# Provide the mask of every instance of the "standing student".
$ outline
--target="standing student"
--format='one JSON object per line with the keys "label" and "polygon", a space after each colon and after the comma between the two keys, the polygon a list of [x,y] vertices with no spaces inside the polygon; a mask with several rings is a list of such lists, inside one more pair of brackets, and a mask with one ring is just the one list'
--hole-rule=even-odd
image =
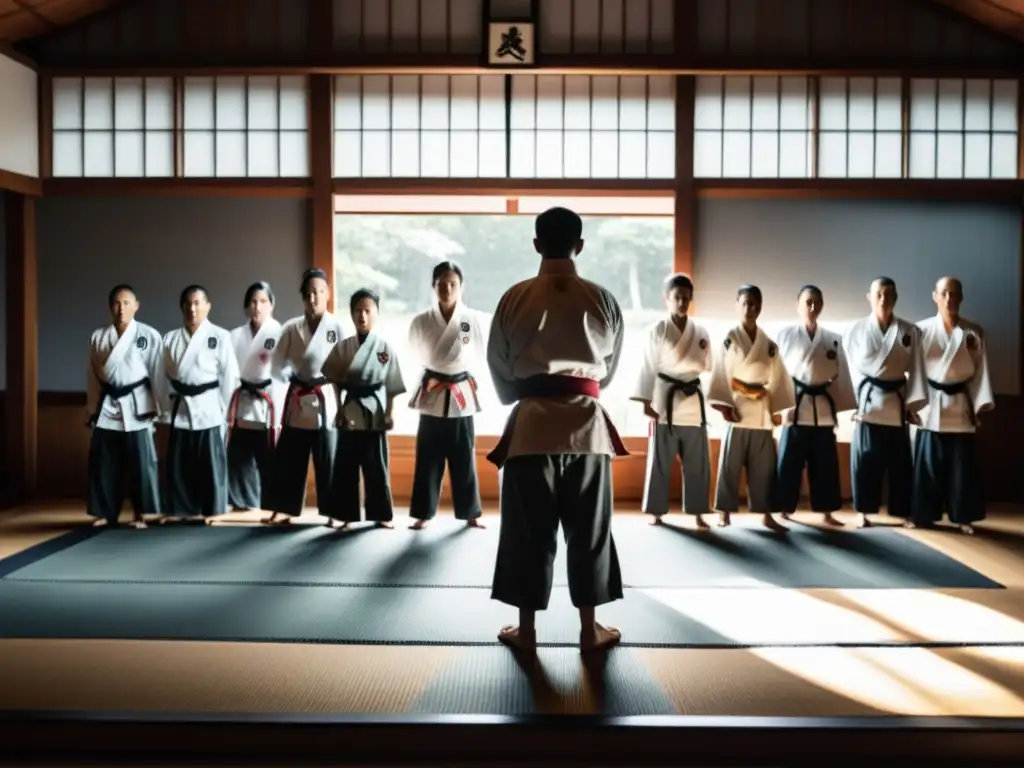
{"label": "standing student", "polygon": [[915,325],[893,315],[898,296],[894,280],[885,276],[874,279],[867,296],[873,312],[850,327],[845,343],[858,404],[851,446],[851,480],[859,527],[870,526],[869,515],[878,513],[882,503],[883,484],[887,479],[888,511],[891,516],[907,519],[911,513],[912,465],[909,422],[917,420],[917,413],[928,401],[919,330]]}
{"label": "standing student", "polygon": [[396,352],[374,330],[379,310],[379,295],[367,289],[355,291],[350,300],[350,310],[356,334],[338,343],[325,364],[324,372],[335,385],[338,393],[338,445],[332,473],[330,518],[340,522],[340,529],[361,520],[360,489],[360,473],[363,479],[366,518],[380,528],[393,528],[393,506],[389,474],[389,458],[386,432],[393,428],[393,399],[406,392]]}
{"label": "standing student", "polygon": [[229,437],[227,453],[229,473],[229,502],[235,510],[270,509],[268,497],[272,489],[270,475],[273,451],[283,404],[284,387],[279,376],[273,374],[273,357],[282,328],[281,324],[273,318],[274,296],[271,285],[259,280],[248,287],[243,305],[248,315],[248,322],[230,332],[241,375],[240,385],[233,395],[228,414]]}
{"label": "standing student", "polygon": [[710,511],[710,463],[705,402],[700,375],[711,370],[710,335],[687,315],[693,295],[693,283],[686,274],[673,274],[664,283],[664,295],[668,317],[655,324],[649,331],[646,349],[633,399],[643,403],[644,412],[652,421],[647,454],[646,479],[642,507],[651,524],[658,524],[669,509],[669,480],[672,464],[678,455],[683,468],[683,512],[694,516],[697,528],[708,528],[702,516]]}
{"label": "standing student", "polygon": [[301,515],[306,497],[306,484],[311,454],[314,468],[318,509],[322,516],[329,517],[331,475],[337,444],[335,422],[337,403],[334,387],[323,374],[323,364],[339,341],[345,336],[341,322],[327,310],[330,293],[326,272],[313,268],[303,274],[300,289],[304,305],[304,314],[283,324],[273,360],[273,370],[289,379],[281,420],[282,427],[274,456],[274,493],[272,497],[272,515],[262,522],[270,524],[289,524],[292,517]]}
{"label": "standing student", "polygon": [[124,284],[113,287],[107,300],[113,323],[95,330],[91,335],[87,385],[88,426],[92,428],[89,456],[87,513],[96,519],[96,526],[117,524],[125,493],[125,478],[133,510],[133,527],[146,528],[144,516],[159,516],[161,511],[158,461],[153,438],[153,423],[158,414],[158,403],[153,388],[163,377],[163,344],[161,335],[153,328],[134,319],[140,304],[133,289]]}
{"label": "standing student", "polygon": [[612,507],[611,457],[627,453],[610,418],[598,402],[600,390],[612,381],[621,353],[624,329],[621,309],[611,292],[578,276],[573,258],[583,250],[581,217],[565,208],[552,208],[537,217],[534,246],[542,258],[539,274],[510,288],[499,301],[489,335],[487,359],[500,402],[515,405],[496,449],[487,457],[502,471],[500,500],[501,522],[492,598],[519,608],[519,626],[502,628],[498,640],[523,651],[536,648],[535,614],[549,605],[559,524],[563,527],[568,554],[568,581],[571,600],[580,613],[580,648],[585,651],[603,649],[620,641],[621,633],[596,623],[595,608],[623,597],[622,578],[611,529]]}
{"label": "standing student", "polygon": [[842,507],[838,452],[836,440],[837,414],[857,407],[841,335],[817,325],[824,304],[823,295],[818,286],[806,285],[798,291],[797,309],[801,322],[781,330],[776,338],[784,366],[791,375],[795,393],[795,408],[783,414],[776,483],[777,508],[787,520],[797,509],[805,466],[807,471],[812,511],[822,513],[825,524],[841,527],[842,523],[832,515]]}
{"label": "standing student", "polygon": [[420,411],[416,442],[416,457],[410,509],[414,529],[424,529],[436,514],[446,463],[449,469],[455,518],[464,521],[471,527],[483,528],[480,518],[482,513],[475,456],[474,414],[480,411],[476,381],[471,372],[472,366],[481,364],[485,356],[485,332],[479,313],[468,308],[461,301],[464,280],[461,268],[455,262],[445,261],[434,267],[432,278],[436,301],[430,309],[414,317],[409,328],[409,346],[422,362],[424,369],[421,382],[410,402],[410,407]]}
{"label": "standing student", "polygon": [[909,527],[930,527],[940,520],[945,509],[950,521],[967,534],[974,534],[973,523],[985,518],[984,496],[975,436],[979,414],[994,409],[994,398],[989,378],[985,334],[981,326],[961,317],[960,308],[963,298],[962,282],[955,277],[943,277],[937,283],[932,295],[938,309],[937,315],[919,322],[923,359],[929,390],[928,405],[921,411],[921,427],[917,431],[914,448],[914,490]]}
{"label": "standing student", "polygon": [[239,381],[238,364],[231,344],[230,333],[207,320],[211,305],[207,291],[200,285],[190,285],[182,292],[179,303],[184,323],[182,327],[165,335],[163,340],[165,376],[163,384],[164,409],[170,425],[166,464],[166,499],[164,505],[165,520],[210,519],[227,511],[227,464],[225,438],[227,410]]}
{"label": "standing student", "polygon": [[738,511],[741,473],[746,469],[748,506],[751,512],[761,513],[764,525],[771,530],[786,530],[771,514],[773,489],[776,469],[776,450],[773,433],[776,416],[795,405],[793,385],[777,346],[757,324],[762,307],[762,292],[757,286],[745,285],[738,288],[736,302],[740,324],[729,331],[722,343],[716,346],[709,395],[712,407],[719,411],[728,423],[721,445],[715,504],[720,513],[719,525],[730,525],[730,513]]}

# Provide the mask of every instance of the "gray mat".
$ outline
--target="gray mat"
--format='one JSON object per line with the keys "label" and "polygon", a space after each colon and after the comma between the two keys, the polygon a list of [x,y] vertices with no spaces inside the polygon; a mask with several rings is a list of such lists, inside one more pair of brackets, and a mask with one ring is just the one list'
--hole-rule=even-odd
{"label": "gray mat", "polygon": [[[342,534],[317,526],[258,527],[244,526],[161,526],[142,531],[114,529],[92,535],[76,533],[0,562],[0,574],[10,581],[327,586],[424,586],[490,588],[497,541],[497,529],[470,530],[449,520],[439,520],[426,531],[357,529]],[[643,519],[619,518],[613,526],[625,585],[634,587],[941,588],[999,588],[999,584],[943,554],[896,531],[877,528],[861,531],[830,531],[794,525],[786,536],[738,526],[699,533],[645,525]],[[561,541],[555,571],[556,585],[565,585],[565,551]]]}
{"label": "gray mat", "polygon": [[[0,638],[120,639],[359,644],[494,645],[498,628],[517,620],[515,610],[490,599],[487,590],[422,588],[384,589],[369,587],[273,587],[242,585],[105,584],[41,583],[0,580]],[[730,637],[639,590],[627,590],[625,599],[600,608],[601,622],[623,628],[625,644],[655,647],[738,647],[810,645],[879,646],[915,644],[894,642],[881,622],[851,628],[843,622],[808,636],[787,626],[782,618],[773,628],[756,621],[733,628]],[[538,641],[547,645],[575,645],[578,641],[578,619],[564,587],[554,591],[550,607],[538,620]],[[981,637],[968,636],[962,627],[953,627],[949,636],[928,645],[988,645]]]}

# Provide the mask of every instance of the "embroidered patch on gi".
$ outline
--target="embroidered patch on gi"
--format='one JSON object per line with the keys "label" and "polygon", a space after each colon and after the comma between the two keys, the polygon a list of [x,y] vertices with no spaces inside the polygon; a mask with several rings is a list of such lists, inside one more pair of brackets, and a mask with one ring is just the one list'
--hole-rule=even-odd
{"label": "embroidered patch on gi", "polygon": [[466,336],[462,337],[462,343],[467,346],[470,342],[470,338],[469,336]]}
{"label": "embroidered patch on gi", "polygon": [[911,334],[904,334],[901,340],[902,345],[907,348],[909,348],[911,344]]}
{"label": "embroidered patch on gi", "polygon": [[724,347],[727,351],[730,347],[732,342],[731,338],[727,337],[726,337],[724,341]]}
{"label": "embroidered patch on gi", "polygon": [[136,343],[136,347],[140,350],[145,350],[148,346],[148,339],[144,337],[138,337]]}
{"label": "embroidered patch on gi", "polygon": [[264,344],[264,349],[269,350],[274,349],[275,345],[275,339],[267,339]]}
{"label": "embroidered patch on gi", "polygon": [[381,351],[383,352],[378,353],[377,358],[380,364],[384,365],[388,363],[389,357],[388,353],[385,351]]}
{"label": "embroidered patch on gi", "polygon": [[329,343],[336,343],[337,339],[337,333],[333,330],[329,330],[326,335],[327,341]]}
{"label": "embroidered patch on gi", "polygon": [[979,345],[979,341],[977,335],[972,331],[968,331],[966,335],[966,343],[969,350],[976,350]]}
{"label": "embroidered patch on gi", "polygon": [[827,360],[828,358],[831,362],[837,359],[837,354],[835,350],[828,350],[826,354]]}
{"label": "embroidered patch on gi", "polygon": [[470,324],[467,322],[463,321],[460,325],[461,330],[465,333],[469,332],[471,328]]}
{"label": "embroidered patch on gi", "polygon": [[777,350],[777,346],[773,343],[769,345],[768,353],[770,357],[774,358],[776,354]]}
{"label": "embroidered patch on gi", "polygon": [[838,348],[839,346],[839,342],[838,340],[834,340],[833,342],[833,346],[834,348]]}
{"label": "embroidered patch on gi", "polygon": [[208,339],[208,347],[211,351],[217,349],[218,341],[216,337],[212,337]]}
{"label": "embroidered patch on gi", "polygon": [[699,340],[699,348],[704,351],[707,347],[707,341],[703,338]]}

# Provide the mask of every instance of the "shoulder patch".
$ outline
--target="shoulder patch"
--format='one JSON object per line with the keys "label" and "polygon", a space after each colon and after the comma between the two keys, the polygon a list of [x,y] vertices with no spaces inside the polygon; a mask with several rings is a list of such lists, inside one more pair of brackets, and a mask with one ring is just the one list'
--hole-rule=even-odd
{"label": "shoulder patch", "polygon": [[901,342],[905,348],[910,348],[912,339],[911,334],[908,333],[903,335]]}
{"label": "shoulder patch", "polygon": [[833,343],[833,347],[838,349],[839,345],[839,341],[838,340],[834,340]]}
{"label": "shoulder patch", "polygon": [[460,325],[461,330],[465,333],[468,333],[471,329],[470,323],[465,321],[463,321]]}
{"label": "shoulder patch", "polygon": [[148,339],[144,336],[139,336],[136,341],[136,347],[141,351],[147,350],[148,345]]}
{"label": "shoulder patch", "polygon": [[333,344],[337,342],[337,333],[333,330],[329,330],[326,335],[327,342]]}
{"label": "shoulder patch", "polygon": [[724,347],[727,351],[729,349],[732,343],[732,339],[731,338],[727,336],[724,341]]}
{"label": "shoulder patch", "polygon": [[831,361],[836,360],[838,356],[836,350],[828,350],[826,354],[827,359]]}
{"label": "shoulder patch", "polygon": [[388,353],[386,350],[378,353],[377,358],[380,364],[384,365],[388,363],[389,359]]}
{"label": "shoulder patch", "polygon": [[769,357],[775,358],[777,352],[777,348],[774,343],[770,343],[768,350]]}
{"label": "shoulder patch", "polygon": [[215,350],[218,346],[218,339],[215,337],[210,337],[207,342],[209,350]]}
{"label": "shoulder patch", "polygon": [[267,339],[264,343],[264,349],[269,350],[273,350],[275,346],[275,340],[271,338],[272,339]]}
{"label": "shoulder patch", "polygon": [[700,349],[702,350],[706,350],[708,345],[706,339],[702,338],[701,337],[698,344]]}

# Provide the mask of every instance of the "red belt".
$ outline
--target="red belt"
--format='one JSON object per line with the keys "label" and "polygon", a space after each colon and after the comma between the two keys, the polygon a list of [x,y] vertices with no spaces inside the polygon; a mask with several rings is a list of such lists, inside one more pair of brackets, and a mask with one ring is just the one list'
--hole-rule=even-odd
{"label": "red belt", "polygon": [[[597,380],[567,375],[538,375],[516,382],[517,400],[528,398],[552,398],[581,395],[597,399],[600,393],[600,384]],[[492,452],[486,458],[500,469],[506,461],[511,445],[514,426],[518,410],[518,402],[507,421],[501,438]],[[629,455],[615,426],[606,412],[601,409],[616,456],[625,456]]]}
{"label": "red belt", "polygon": [[301,406],[300,399],[311,395],[317,398],[319,405],[319,429],[322,433],[328,428],[326,414],[326,400],[323,390],[326,380],[305,384],[299,384],[294,376],[287,391],[282,426],[286,426],[295,410]]}
{"label": "red belt", "polygon": [[255,391],[250,390],[243,387],[240,387],[234,391],[229,405],[227,422],[229,427],[233,429],[236,426],[238,402],[241,394],[245,392],[254,396],[258,397],[266,402],[268,406],[269,421],[268,428],[268,441],[273,448],[276,440],[276,409],[272,398],[270,394],[263,390]]}

